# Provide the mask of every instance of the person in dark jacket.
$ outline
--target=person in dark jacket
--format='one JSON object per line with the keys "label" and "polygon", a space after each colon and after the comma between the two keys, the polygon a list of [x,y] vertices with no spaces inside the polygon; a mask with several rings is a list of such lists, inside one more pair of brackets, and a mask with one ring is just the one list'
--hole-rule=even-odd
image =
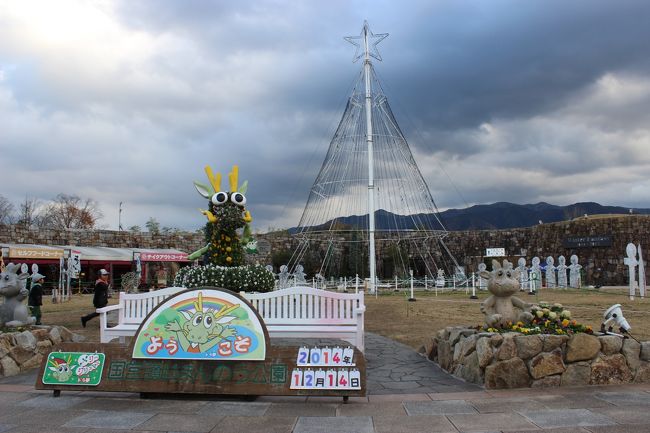
{"label": "person in dark jacket", "polygon": [[38,273],[34,273],[31,279],[32,283],[30,290],[29,289],[28,304],[32,315],[36,320],[35,325],[41,325],[41,321],[42,315],[41,310],[43,293],[43,289],[42,284],[44,280],[44,276]]}
{"label": "person in dark jacket", "polygon": [[[105,307],[108,303],[108,291],[109,287],[108,285],[109,273],[104,269],[99,270],[99,278],[95,284],[94,291],[93,304],[95,308],[100,308]],[[83,327],[86,327],[86,323],[93,318],[100,315],[95,311],[85,316],[81,317],[81,322]]]}

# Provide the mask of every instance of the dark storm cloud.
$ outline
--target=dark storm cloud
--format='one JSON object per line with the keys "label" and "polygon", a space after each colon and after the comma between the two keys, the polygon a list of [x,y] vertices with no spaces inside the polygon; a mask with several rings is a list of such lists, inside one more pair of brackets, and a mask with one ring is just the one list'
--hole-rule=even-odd
{"label": "dark storm cloud", "polygon": [[[204,221],[196,209],[205,203],[192,188],[192,180],[204,181],[203,164],[224,172],[239,163],[242,179],[250,180],[249,203],[258,228],[296,225],[361,64],[350,63],[354,49],[341,38],[359,33],[364,18],[369,20],[372,31],[392,33],[379,47],[385,61],[375,65],[397,118],[408,139],[439,207],[457,207],[479,202],[501,201],[532,202],[542,199],[559,204],[588,199],[611,204],[624,204],[618,190],[628,188],[630,205],[642,203],[650,188],[642,175],[650,166],[647,154],[650,99],[649,3],[640,1],[529,1],[295,2],[281,1],[225,2],[154,0],[70,5],[52,9],[0,6],[0,169],[16,180],[13,190],[2,192],[16,201],[27,194],[47,198],[63,191],[96,197],[105,209],[108,225],[115,226],[117,202],[126,201],[127,224],[143,224],[149,216],[157,216],[164,224],[193,229]],[[57,177],[56,183],[43,184],[42,176]]]}
{"label": "dark storm cloud", "polygon": [[[650,37],[650,26],[643,24],[650,13],[650,3],[644,2],[575,2],[485,2],[481,3],[451,2],[444,12],[431,10],[406,29],[407,49],[396,50],[397,56],[385,65],[384,75],[402,104],[406,101],[417,127],[424,130],[456,131],[460,128],[470,128],[499,118],[526,118],[562,107],[572,95],[609,71],[627,71],[646,74],[650,69],[650,48],[646,42]],[[459,153],[475,153],[476,149],[456,146],[441,139],[435,145]]]}

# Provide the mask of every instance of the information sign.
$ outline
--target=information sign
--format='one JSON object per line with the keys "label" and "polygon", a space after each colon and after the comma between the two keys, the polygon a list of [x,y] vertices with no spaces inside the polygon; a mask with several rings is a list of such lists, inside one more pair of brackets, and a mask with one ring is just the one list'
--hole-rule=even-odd
{"label": "information sign", "polygon": [[609,247],[612,245],[612,241],[611,236],[607,235],[605,236],[597,236],[575,237],[569,237],[565,238],[563,243],[565,248],[578,248],[601,247]]}
{"label": "information sign", "polygon": [[506,255],[505,248],[487,248],[486,251],[485,257],[505,257]]}

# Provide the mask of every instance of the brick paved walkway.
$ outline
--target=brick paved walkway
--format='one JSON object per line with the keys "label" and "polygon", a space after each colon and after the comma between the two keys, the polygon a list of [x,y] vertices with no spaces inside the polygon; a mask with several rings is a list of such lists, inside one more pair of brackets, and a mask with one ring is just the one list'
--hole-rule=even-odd
{"label": "brick paved walkway", "polygon": [[368,373],[369,397],[352,399],[343,405],[340,398],[262,397],[251,403],[232,399],[210,400],[144,400],[132,393],[64,392],[60,398],[52,398],[50,392],[34,391],[35,372],[0,380],[0,432],[51,432],[144,432],[351,433],[543,431],[557,433],[650,432],[650,384],[624,386],[486,391],[449,376],[424,360],[407,347],[375,335],[368,335],[367,341]]}

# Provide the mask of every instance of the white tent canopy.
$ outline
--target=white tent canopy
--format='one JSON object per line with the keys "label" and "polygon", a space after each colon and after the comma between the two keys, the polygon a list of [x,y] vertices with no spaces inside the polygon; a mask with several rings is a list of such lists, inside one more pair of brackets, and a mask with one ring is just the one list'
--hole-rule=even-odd
{"label": "white tent canopy", "polygon": [[[58,245],[15,244],[2,243],[0,246],[4,250],[6,247],[10,252],[13,250],[41,250],[45,251],[68,250],[79,252],[83,261],[88,261],[109,262],[118,261],[129,262],[133,261],[134,253],[147,253],[154,256],[159,255],[176,255],[180,257],[187,257],[187,253],[176,249],[155,249],[133,248],[92,247],[80,246]],[[29,259],[29,257],[16,257],[15,260],[18,261]],[[4,259],[14,259],[9,252],[9,256]],[[180,259],[177,261],[186,261],[186,259]]]}

